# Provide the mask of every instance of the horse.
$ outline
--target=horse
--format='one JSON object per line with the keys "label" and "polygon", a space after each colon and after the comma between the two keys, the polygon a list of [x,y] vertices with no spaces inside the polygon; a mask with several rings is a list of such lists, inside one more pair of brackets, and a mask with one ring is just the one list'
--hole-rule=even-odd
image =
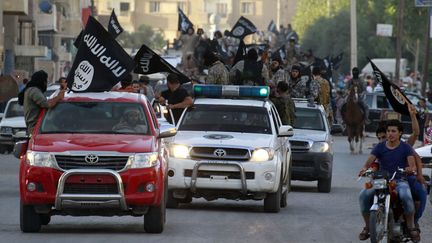
{"label": "horse", "polygon": [[346,126],[346,131],[348,136],[348,140],[350,147],[351,154],[356,154],[355,148],[358,144],[358,153],[361,154],[362,152],[362,148],[363,134],[365,123],[365,113],[358,101],[359,100],[358,87],[354,84],[349,91],[346,103],[342,106],[342,117],[344,122]]}

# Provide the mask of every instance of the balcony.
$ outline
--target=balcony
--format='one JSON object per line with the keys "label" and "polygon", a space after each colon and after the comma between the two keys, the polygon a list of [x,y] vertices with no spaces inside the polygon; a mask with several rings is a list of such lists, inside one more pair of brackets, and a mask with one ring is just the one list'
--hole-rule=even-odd
{"label": "balcony", "polygon": [[45,46],[24,45],[23,45],[15,45],[15,55],[18,56],[37,57],[46,57],[48,54],[48,48]]}
{"label": "balcony", "polygon": [[29,11],[28,0],[3,0],[3,10],[4,14],[19,15],[28,15]]}

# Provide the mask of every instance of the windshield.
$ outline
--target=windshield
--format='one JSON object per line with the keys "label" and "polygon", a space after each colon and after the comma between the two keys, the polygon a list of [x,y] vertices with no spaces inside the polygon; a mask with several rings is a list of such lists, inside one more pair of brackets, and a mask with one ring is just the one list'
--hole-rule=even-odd
{"label": "windshield", "polygon": [[43,119],[40,131],[42,133],[87,133],[110,134],[118,133],[125,134],[150,134],[148,124],[148,120],[141,105],[135,103],[113,102],[77,102],[63,103],[58,104],[53,108],[48,110]]}
{"label": "windshield", "polygon": [[320,110],[316,109],[298,108],[297,106],[295,114],[294,128],[301,129],[314,130],[318,130],[325,131],[325,125]]}
{"label": "windshield", "polygon": [[191,108],[188,108],[179,126],[179,130],[196,131],[214,131],[229,132],[252,133],[272,134],[268,111],[263,107],[230,106],[232,105],[197,105]]}
{"label": "windshield", "polygon": [[9,103],[9,106],[6,112],[5,117],[5,118],[9,118],[14,117],[24,116],[23,106],[22,108],[22,106],[18,104],[18,101],[14,101]]}

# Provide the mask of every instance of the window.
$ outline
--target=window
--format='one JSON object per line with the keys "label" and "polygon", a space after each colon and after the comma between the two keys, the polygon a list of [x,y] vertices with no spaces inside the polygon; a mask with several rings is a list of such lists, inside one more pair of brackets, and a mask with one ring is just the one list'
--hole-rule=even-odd
{"label": "window", "polygon": [[156,1],[151,1],[150,4],[150,13],[156,13],[160,12],[160,2]]}
{"label": "window", "polygon": [[130,3],[128,2],[120,2],[120,10],[121,12],[125,12],[129,11],[130,7]]}
{"label": "window", "polygon": [[227,13],[227,3],[216,3],[216,11],[218,15],[222,17],[226,17]]}
{"label": "window", "polygon": [[294,128],[298,129],[317,130],[326,131],[325,126],[323,118],[321,111],[317,109],[297,108],[296,109],[295,116],[296,118],[294,122]]}
{"label": "window", "polygon": [[187,3],[185,2],[178,2],[177,5],[179,9],[181,9],[186,15],[187,9]]}
{"label": "window", "polygon": [[232,132],[249,133],[272,134],[271,123],[270,124],[269,114],[266,108],[262,107],[252,107],[228,105],[196,105],[192,108],[188,108],[182,119],[178,131],[191,131]]}
{"label": "window", "polygon": [[6,110],[5,118],[9,118],[14,117],[24,116],[23,106],[19,105],[17,101],[15,101],[10,103],[7,112]]}
{"label": "window", "polygon": [[389,108],[389,105],[385,96],[377,95],[376,100],[377,98],[377,108]]}
{"label": "window", "polygon": [[242,3],[241,4],[241,13],[244,14],[248,14],[253,15],[255,12],[255,4],[252,2],[244,2]]}
{"label": "window", "polygon": [[147,116],[140,104],[133,103],[119,102],[61,102],[53,108],[48,110],[45,115],[40,129],[41,133],[73,133],[96,134],[151,134],[149,129]]}

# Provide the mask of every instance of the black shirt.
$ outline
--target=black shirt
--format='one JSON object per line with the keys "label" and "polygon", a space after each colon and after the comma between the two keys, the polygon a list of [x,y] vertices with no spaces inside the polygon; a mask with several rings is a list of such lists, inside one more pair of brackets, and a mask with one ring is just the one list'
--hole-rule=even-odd
{"label": "black shirt", "polygon": [[[173,105],[178,104],[184,101],[186,97],[190,96],[187,91],[184,88],[180,87],[173,91],[173,92],[169,89],[162,92],[161,95],[166,101],[168,105],[169,104]],[[177,124],[184,109],[182,108],[175,108],[177,109],[172,109],[172,111],[176,124]],[[171,123],[172,123],[170,117],[166,119]]]}

